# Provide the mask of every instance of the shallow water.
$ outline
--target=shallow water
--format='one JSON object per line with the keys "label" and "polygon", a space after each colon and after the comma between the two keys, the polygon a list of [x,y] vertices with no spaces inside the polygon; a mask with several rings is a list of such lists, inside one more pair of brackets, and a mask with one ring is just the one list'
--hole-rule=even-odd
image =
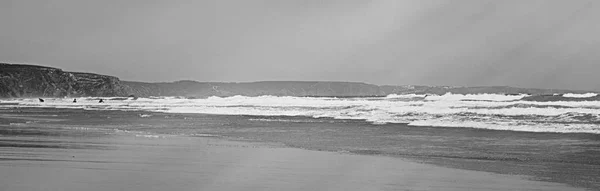
{"label": "shallow water", "polygon": [[[107,147],[93,150],[110,150],[111,144],[98,144],[94,141],[103,141],[103,137],[111,137],[122,133],[129,134],[139,139],[159,139],[171,136],[195,137],[218,136],[233,140],[284,144],[288,146],[313,150],[323,150],[341,153],[368,155],[381,155],[455,168],[484,171],[510,175],[520,175],[528,179],[564,183],[580,187],[599,189],[600,159],[600,137],[596,134],[531,133],[461,128],[415,127],[400,124],[374,125],[360,120],[340,120],[323,118],[234,116],[190,114],[174,114],[139,112],[107,111],[91,111],[64,109],[29,108],[17,112],[13,110],[4,110],[1,115],[8,116],[1,121],[12,120],[0,129],[3,139],[0,143],[12,148],[34,148],[75,150],[90,147]],[[71,141],[75,140],[76,144],[53,143],[51,140],[22,142],[4,140],[11,137],[31,136],[38,137],[65,137]],[[31,116],[40,118],[31,122]]]}
{"label": "shallow water", "polygon": [[[314,151],[285,147],[279,144],[255,142],[234,142],[212,137],[208,134],[190,133],[204,131],[200,129],[192,130],[178,125],[185,121],[201,119],[207,123],[191,122],[197,125],[213,125],[220,121],[221,127],[227,124],[221,116],[168,116],[139,117],[139,114],[123,112],[95,112],[69,111],[52,112],[46,111],[41,112],[25,111],[49,117],[70,119],[65,121],[44,119],[24,124],[0,125],[0,190],[145,190],[353,190],[580,190],[560,184],[525,180],[519,177],[439,167],[411,162],[391,157],[349,154],[345,153]],[[12,115],[11,119],[19,119],[19,115]],[[255,136],[243,137],[254,141]],[[96,120],[106,117],[104,122]],[[141,123],[137,127],[131,123]],[[253,130],[248,132],[266,132]],[[174,123],[178,118],[180,123]]]}

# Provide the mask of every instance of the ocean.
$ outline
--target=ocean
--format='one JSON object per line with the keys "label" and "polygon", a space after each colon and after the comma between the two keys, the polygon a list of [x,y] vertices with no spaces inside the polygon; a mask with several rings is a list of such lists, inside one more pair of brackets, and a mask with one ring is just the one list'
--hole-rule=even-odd
{"label": "ocean", "polygon": [[[534,132],[579,133],[587,133],[600,134],[600,101],[557,101],[553,102],[521,101],[526,95],[510,95],[488,94],[465,95],[448,93],[444,95],[391,95],[384,97],[337,98],[333,97],[284,97],[270,96],[248,97],[242,96],[222,97],[212,97],[205,99],[189,99],[174,97],[159,97],[134,99],[112,98],[102,98],[108,101],[104,103],[98,103],[98,98],[79,98],[77,103],[72,103],[72,98],[58,99],[49,99],[42,103],[35,99],[19,99],[5,102],[10,103],[17,103],[21,106],[30,107],[73,108],[91,110],[106,110],[139,111],[174,113],[193,113],[227,115],[278,116],[303,116],[317,119],[322,118],[363,120],[375,124],[407,124],[411,126],[424,126],[457,127]],[[594,96],[596,94],[566,94],[561,96],[566,98],[577,97],[583,98]]]}
{"label": "ocean", "polygon": [[[171,137],[191,137],[214,138],[254,143],[261,143],[299,149],[345,154],[388,157],[447,168],[468,170],[523,177],[528,180],[560,183],[590,189],[600,190],[600,101],[522,101],[523,95],[480,94],[470,95],[445,94],[441,95],[390,95],[386,97],[284,97],[270,96],[248,97],[241,96],[194,99],[179,97],[126,98],[96,97],[76,98],[77,102],[73,104],[73,98],[46,98],[44,103],[30,98],[5,100],[0,103],[1,118],[0,143],[1,147],[23,148],[65,147],[72,150],[83,145],[60,142],[46,142],[24,141],[13,137],[70,137],[75,138],[125,134],[140,138],[162,140]],[[564,94],[565,98],[582,98],[596,96],[592,94]],[[86,142],[88,146],[98,145]],[[100,98],[105,103],[97,103]]]}

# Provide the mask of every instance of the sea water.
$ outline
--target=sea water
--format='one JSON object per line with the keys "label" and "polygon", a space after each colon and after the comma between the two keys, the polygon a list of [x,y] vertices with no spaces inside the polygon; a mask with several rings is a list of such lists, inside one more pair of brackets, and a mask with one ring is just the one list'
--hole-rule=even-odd
{"label": "sea water", "polygon": [[[142,111],[172,113],[193,113],[227,115],[278,116],[302,116],[316,118],[351,119],[362,120],[375,124],[402,123],[411,126],[431,126],[477,128],[484,129],[536,132],[577,133],[589,133],[600,134],[600,101],[559,101],[549,102],[525,101],[520,99],[529,95],[478,94],[466,95],[448,93],[444,95],[390,95],[383,97],[340,98],[332,97],[289,97],[267,96],[249,97],[243,96],[221,97],[211,97],[203,99],[188,99],[180,97],[157,97],[133,99],[103,98],[106,103],[98,103],[98,98],[78,98],[78,103],[71,103],[72,98],[58,99],[46,99],[46,102],[40,102],[36,99],[21,99],[6,101],[28,107],[79,108],[90,110],[107,110]],[[589,93],[587,94],[563,94],[564,98],[583,98],[597,95]],[[0,107],[11,107],[9,104]]]}

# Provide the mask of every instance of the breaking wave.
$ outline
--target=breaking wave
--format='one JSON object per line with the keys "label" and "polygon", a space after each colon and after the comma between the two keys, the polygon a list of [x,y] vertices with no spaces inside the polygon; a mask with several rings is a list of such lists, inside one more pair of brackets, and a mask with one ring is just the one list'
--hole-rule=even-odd
{"label": "breaking wave", "polygon": [[591,93],[579,94],[568,93],[566,94],[561,95],[564,97],[575,98],[585,98],[594,97],[598,95],[599,94],[593,93]]}
{"label": "breaking wave", "polygon": [[[71,103],[72,99],[47,99],[43,104],[34,99],[22,99],[7,101],[24,107],[80,108],[90,110],[110,110],[143,111],[174,113],[196,113],[230,115],[272,116],[304,116],[316,118],[326,118],[364,120],[375,124],[398,123],[404,123],[414,126],[464,127],[488,129],[537,132],[590,133],[600,134],[600,101],[560,101],[542,102],[522,100],[526,95],[479,94],[465,95],[448,93],[444,95],[420,95],[416,94],[400,95],[391,94],[385,97],[351,98],[262,96],[256,97],[237,96],[227,97],[211,97],[204,99],[187,99],[179,97],[160,97],[132,99],[104,98],[106,103],[98,103],[98,98],[78,98],[78,103]],[[596,96],[589,94],[578,94],[578,96]],[[2,107],[13,107],[16,105],[3,105]],[[562,96],[574,96],[565,94]]]}

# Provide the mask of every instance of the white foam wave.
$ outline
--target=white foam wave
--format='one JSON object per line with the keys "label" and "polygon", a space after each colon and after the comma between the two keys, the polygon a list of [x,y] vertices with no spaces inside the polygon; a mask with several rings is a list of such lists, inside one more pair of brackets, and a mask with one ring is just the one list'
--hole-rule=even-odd
{"label": "white foam wave", "polygon": [[72,98],[56,99],[47,99],[43,103],[35,99],[29,99],[9,100],[24,107],[76,108],[90,110],[110,110],[143,111],[174,113],[197,113],[231,115],[275,116],[305,116],[317,118],[326,117],[338,119],[350,119],[365,120],[375,124],[396,123],[406,123],[416,126],[426,125],[468,127],[490,129],[524,131],[599,133],[600,128],[597,123],[600,118],[600,101],[565,102],[567,101],[547,102],[522,101],[518,100],[528,95],[511,95],[489,94],[463,95],[450,93],[443,95],[397,95],[393,94],[386,97],[372,98],[331,98],[263,96],[255,97],[236,96],[228,97],[211,97],[204,99],[188,99],[176,97],[145,98],[112,100],[106,99],[105,103],[98,103],[97,98],[79,99],[78,103],[72,103]]}
{"label": "white foam wave", "polygon": [[394,94],[390,94],[385,97],[388,99],[395,99],[402,98],[406,99],[415,98],[423,98],[429,95],[419,94],[400,94],[402,95]]}
{"label": "white foam wave", "polygon": [[593,93],[591,93],[579,94],[568,93],[566,94],[561,95],[564,97],[577,98],[583,98],[594,97],[598,95],[599,94]]}
{"label": "white foam wave", "polygon": [[447,93],[443,95],[439,95],[427,96],[426,98],[427,100],[444,101],[448,101],[469,100],[490,101],[508,101],[522,99],[522,98],[530,95],[525,94],[514,95],[492,94],[457,94]]}
{"label": "white foam wave", "polygon": [[146,134],[137,134],[134,136],[138,137],[149,138],[165,138],[165,136],[158,135]]}

